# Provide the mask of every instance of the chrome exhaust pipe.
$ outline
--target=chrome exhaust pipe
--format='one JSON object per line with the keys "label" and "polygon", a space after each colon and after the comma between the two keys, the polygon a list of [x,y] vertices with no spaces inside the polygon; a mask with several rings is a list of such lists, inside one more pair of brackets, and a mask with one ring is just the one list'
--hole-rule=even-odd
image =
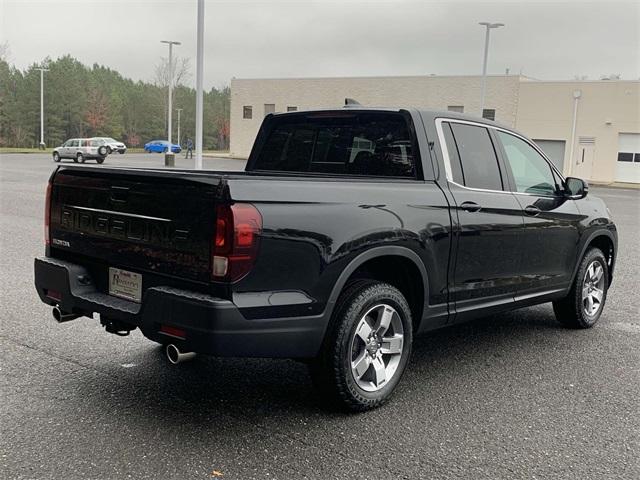
{"label": "chrome exhaust pipe", "polygon": [[81,316],[76,314],[70,313],[66,313],[62,311],[59,307],[60,306],[55,306],[52,311],[53,316],[55,320],[59,323],[61,323],[69,321],[76,319],[80,317]]}
{"label": "chrome exhaust pipe", "polygon": [[176,364],[187,361],[191,360],[196,357],[196,352],[181,352],[177,346],[173,344],[166,345],[165,351],[167,358],[171,364]]}

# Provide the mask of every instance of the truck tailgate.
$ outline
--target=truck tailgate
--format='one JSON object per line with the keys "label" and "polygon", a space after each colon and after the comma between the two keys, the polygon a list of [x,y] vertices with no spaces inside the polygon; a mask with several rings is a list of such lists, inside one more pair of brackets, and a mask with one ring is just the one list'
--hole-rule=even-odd
{"label": "truck tailgate", "polygon": [[221,195],[223,184],[222,176],[201,176],[182,172],[68,167],[62,167],[53,175],[51,203],[50,239],[52,254],[63,258],[69,254],[75,259],[83,258],[105,275],[109,266],[148,274],[157,281],[158,277],[170,277],[205,283],[210,279],[210,253],[215,225],[215,201]]}

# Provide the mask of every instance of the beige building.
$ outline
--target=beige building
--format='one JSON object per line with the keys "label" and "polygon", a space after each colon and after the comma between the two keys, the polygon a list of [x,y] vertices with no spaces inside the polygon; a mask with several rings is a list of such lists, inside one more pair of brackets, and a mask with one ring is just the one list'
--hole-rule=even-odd
{"label": "beige building", "polygon": [[231,155],[247,158],[264,115],[273,112],[341,107],[346,97],[353,98],[365,106],[391,106],[460,111],[468,114],[492,118],[501,123],[516,128],[535,140],[564,173],[603,183],[620,182],[640,183],[640,82],[616,80],[590,81],[539,81],[516,75],[488,76],[484,113],[480,111],[481,76],[431,76],[285,79],[233,79],[231,83]]}

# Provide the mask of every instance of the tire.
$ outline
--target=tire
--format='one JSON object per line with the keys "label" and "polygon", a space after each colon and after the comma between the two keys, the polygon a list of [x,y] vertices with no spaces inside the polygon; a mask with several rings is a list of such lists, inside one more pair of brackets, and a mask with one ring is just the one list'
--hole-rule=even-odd
{"label": "tire", "polygon": [[76,163],[85,163],[85,158],[82,153],[77,153],[76,159]]}
{"label": "tire", "polygon": [[57,163],[59,163],[61,161],[61,157],[60,157],[58,152],[53,152],[53,161]]}
{"label": "tire", "polygon": [[119,152],[121,155],[125,154],[126,150],[119,150]]}
{"label": "tire", "polygon": [[[332,404],[342,409],[359,412],[376,408],[388,400],[400,380],[410,356],[412,343],[412,320],[409,305],[400,291],[389,284],[370,280],[359,280],[349,285],[340,295],[319,356],[310,362],[310,373],[314,384]],[[377,329],[384,317],[388,326],[385,330]],[[372,340],[371,335],[377,331],[383,334]],[[393,340],[387,343],[381,339]]]}
{"label": "tire", "polygon": [[106,152],[107,150],[107,154],[111,154],[112,152],[112,151],[111,147],[107,146]]}
{"label": "tire", "polygon": [[98,149],[98,153],[103,156],[105,156],[111,153],[111,149],[108,147],[100,146]]}
{"label": "tire", "polygon": [[105,158],[103,157],[98,157],[100,158],[96,158],[96,162],[99,164],[103,164],[105,160]]}
{"label": "tire", "polygon": [[599,248],[591,248],[586,253],[581,261],[569,294],[563,299],[553,302],[553,308],[557,320],[566,327],[580,329],[590,328],[595,325],[602,313],[606,301],[609,282],[609,273],[606,258]]}

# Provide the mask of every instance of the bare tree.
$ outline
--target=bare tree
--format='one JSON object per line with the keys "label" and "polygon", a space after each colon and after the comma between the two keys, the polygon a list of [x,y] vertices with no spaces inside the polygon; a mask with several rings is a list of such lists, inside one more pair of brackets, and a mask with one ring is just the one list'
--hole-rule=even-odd
{"label": "bare tree", "polygon": [[[175,86],[184,84],[190,78],[191,72],[190,59],[188,58],[175,57],[172,62],[173,85]],[[160,87],[167,88],[171,74],[168,67],[168,57],[162,57],[155,68],[155,84]]]}
{"label": "bare tree", "polygon": [[0,61],[4,61],[7,62],[9,61],[10,51],[9,43],[5,41],[4,43],[0,43]]}
{"label": "bare tree", "polygon": [[[161,87],[163,91],[168,88],[169,80],[172,74],[174,87],[185,83],[189,77],[191,68],[189,58],[174,57],[172,60],[172,72],[169,72],[168,57],[161,57],[160,61],[155,68],[155,82],[156,86]],[[166,91],[163,96],[164,108],[165,131],[167,129],[168,119],[168,105]],[[172,100],[175,95],[175,89],[172,93]]]}

